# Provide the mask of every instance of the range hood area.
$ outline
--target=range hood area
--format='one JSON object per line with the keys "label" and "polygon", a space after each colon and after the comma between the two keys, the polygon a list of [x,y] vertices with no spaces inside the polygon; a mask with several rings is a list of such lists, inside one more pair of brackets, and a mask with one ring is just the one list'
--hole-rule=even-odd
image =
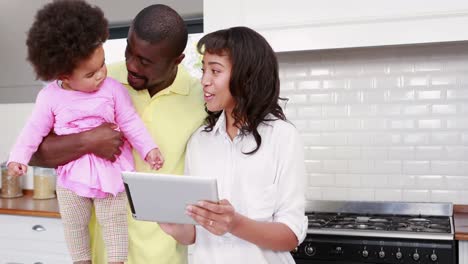
{"label": "range hood area", "polygon": [[263,0],[249,1],[245,0],[233,1],[204,0],[204,17],[205,33],[229,27],[242,25],[250,27],[261,33],[269,42],[276,52],[362,47],[430,43],[461,41],[468,40],[468,1],[460,0],[414,0],[410,1],[400,0],[352,0],[324,0],[310,1],[306,0],[274,1]]}

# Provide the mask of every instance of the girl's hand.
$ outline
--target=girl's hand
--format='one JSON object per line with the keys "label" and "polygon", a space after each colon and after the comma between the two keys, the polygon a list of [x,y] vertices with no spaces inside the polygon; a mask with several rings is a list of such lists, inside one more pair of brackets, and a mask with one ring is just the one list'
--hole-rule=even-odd
{"label": "girl's hand", "polygon": [[163,166],[164,162],[164,159],[161,153],[158,148],[155,148],[148,152],[147,157],[146,155],[145,161],[152,167],[150,168],[158,170]]}
{"label": "girl's hand", "polygon": [[171,236],[175,236],[177,234],[183,229],[183,225],[179,224],[169,223],[158,223],[161,229],[167,234]]}
{"label": "girl's hand", "polygon": [[227,199],[223,199],[218,203],[207,201],[201,201],[194,205],[189,205],[187,208],[187,214],[192,217],[195,221],[201,225],[210,232],[216,235],[223,235],[227,233],[231,232],[238,222],[239,216],[236,212],[234,208]]}
{"label": "girl's hand", "polygon": [[27,171],[27,166],[23,164],[15,162],[10,162],[7,167],[8,169],[8,175],[13,176],[20,176],[24,175]]}

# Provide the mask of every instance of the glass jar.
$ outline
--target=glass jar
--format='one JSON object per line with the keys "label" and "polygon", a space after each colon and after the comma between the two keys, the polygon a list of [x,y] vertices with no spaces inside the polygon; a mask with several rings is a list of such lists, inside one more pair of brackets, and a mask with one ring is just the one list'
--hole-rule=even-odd
{"label": "glass jar", "polygon": [[33,182],[34,188],[33,195],[33,199],[50,199],[56,197],[55,192],[56,188],[55,185],[56,181],[56,177],[55,170],[50,168],[34,167],[34,173]]}
{"label": "glass jar", "polygon": [[1,190],[0,197],[5,198],[14,198],[23,196],[21,181],[21,176],[12,176],[8,175],[8,171],[7,169],[6,162],[5,162],[0,165],[1,169]]}

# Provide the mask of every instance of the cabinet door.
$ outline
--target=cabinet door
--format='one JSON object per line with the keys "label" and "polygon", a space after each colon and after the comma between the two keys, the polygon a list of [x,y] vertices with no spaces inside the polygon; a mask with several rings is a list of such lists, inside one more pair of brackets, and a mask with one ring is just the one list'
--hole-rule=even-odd
{"label": "cabinet door", "polygon": [[468,1],[460,0],[414,0],[410,1],[404,0],[318,0],[314,1],[304,0],[276,1],[262,0],[249,1],[245,0],[229,1],[204,0],[204,25],[206,33],[220,29],[235,26],[248,26],[260,32],[270,43],[275,51],[309,50],[352,47],[405,44],[466,40],[468,36]]}
{"label": "cabinet door", "polygon": [[64,255],[46,255],[45,253],[35,252],[30,252],[26,249],[23,251],[6,251],[2,249],[0,251],[0,264],[63,264],[72,263],[72,260],[68,256]]}
{"label": "cabinet door", "polygon": [[49,264],[70,263],[72,262],[69,256],[64,237],[61,219],[7,215],[0,215],[1,230],[0,235],[0,264],[15,264],[19,263],[30,264],[38,263]]}

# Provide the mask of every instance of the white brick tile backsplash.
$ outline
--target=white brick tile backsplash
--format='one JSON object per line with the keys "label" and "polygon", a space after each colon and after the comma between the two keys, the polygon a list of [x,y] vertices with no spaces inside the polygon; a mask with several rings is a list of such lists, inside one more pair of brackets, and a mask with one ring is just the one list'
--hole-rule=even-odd
{"label": "white brick tile backsplash", "polygon": [[386,147],[370,147],[366,146],[361,148],[361,158],[364,159],[371,160],[375,159],[384,160],[388,159],[388,148]]}
{"label": "white brick tile backsplash", "polygon": [[431,166],[432,172],[433,174],[450,175],[457,175],[460,173],[459,166],[459,162],[457,161],[441,161],[433,160],[435,161],[431,161]]}
{"label": "white brick tile backsplash", "polygon": [[468,160],[468,146],[447,146],[445,149],[445,158],[451,160]]}
{"label": "white brick tile backsplash", "polygon": [[408,189],[404,189],[402,193],[402,198],[404,201],[417,202],[426,202],[430,200],[430,190],[426,190]]}
{"label": "white brick tile backsplash", "polygon": [[417,177],[413,175],[408,175],[396,174],[398,175],[392,174],[394,175],[390,175],[386,178],[388,179],[388,183],[387,187],[390,188],[414,188],[416,187]]}
{"label": "white brick tile backsplash", "polygon": [[421,72],[435,72],[442,71],[443,67],[443,62],[432,62],[422,61],[420,62],[416,62],[414,66],[414,71],[418,73]]}
{"label": "white brick tile backsplash", "polygon": [[410,160],[414,159],[415,155],[415,152],[414,147],[408,146],[395,147],[397,146],[393,147],[390,147],[388,150],[388,155],[389,159],[398,160]]}
{"label": "white brick tile backsplash", "polygon": [[334,148],[334,158],[339,159],[345,159],[349,160],[354,159],[359,159],[361,156],[361,149],[358,147],[345,147],[339,146]]}
{"label": "white brick tile backsplash", "polygon": [[443,147],[439,146],[419,146],[415,148],[415,154],[414,159],[419,160],[427,160],[442,159],[444,154],[443,149]]}
{"label": "white brick tile backsplash", "polygon": [[375,196],[375,190],[373,189],[360,189],[354,188],[349,190],[348,199],[348,200],[355,201],[367,201],[374,200]]}
{"label": "white brick tile backsplash", "polygon": [[[436,104],[432,105],[432,113],[435,114],[440,114],[445,115],[452,114],[456,114],[457,108],[457,106],[456,105],[442,104]],[[468,107],[468,105],[466,106]],[[466,109],[468,110],[468,108]]]}
{"label": "white brick tile backsplash", "polygon": [[390,102],[407,101],[413,101],[415,98],[415,91],[413,90],[405,90],[391,89],[387,91],[386,100]]}
{"label": "white brick tile backsplash", "polygon": [[403,142],[404,144],[417,145],[425,145],[429,143],[429,135],[425,133],[408,133],[403,136]]}
{"label": "white brick tile backsplash", "polygon": [[403,112],[401,112],[405,115],[427,115],[429,112],[429,105],[425,104],[420,105],[414,104],[416,105],[407,105],[403,106]]}
{"label": "white brick tile backsplash", "polygon": [[335,176],[332,174],[310,174],[308,180],[309,184],[311,184],[314,186],[323,187],[321,186],[326,186],[330,187],[335,186]]}
{"label": "white brick tile backsplash", "polygon": [[[461,140],[460,133],[456,132],[444,132],[432,131],[430,135],[430,143],[434,145],[456,145],[461,143]],[[467,135],[467,143],[468,141],[468,133]]]}
{"label": "white brick tile backsplash", "polygon": [[309,200],[321,200],[322,198],[322,188],[320,187],[310,187],[306,189],[306,199]]}
{"label": "white brick tile backsplash", "polygon": [[393,160],[376,160],[374,166],[375,166],[374,171],[375,173],[380,174],[398,174],[402,173],[402,163],[401,161]]}
{"label": "white brick tile backsplash", "polygon": [[350,188],[327,187],[326,187],[321,189],[322,191],[322,199],[327,200],[348,200],[349,196],[349,192]]}
{"label": "white brick tile backsplash", "polygon": [[344,160],[324,160],[323,163],[323,172],[326,173],[344,173],[348,172],[348,161]]}
{"label": "white brick tile backsplash", "polygon": [[431,173],[431,163],[428,161],[413,161],[407,160],[403,162],[403,173],[406,174],[413,174],[418,175],[427,174]]}
{"label": "white brick tile backsplash", "polygon": [[375,188],[383,188],[387,187],[388,181],[388,175],[382,174],[364,174],[360,176],[360,183],[362,187]]}
{"label": "white brick tile backsplash", "polygon": [[403,85],[408,87],[415,86],[427,86],[428,84],[428,77],[426,76],[405,76],[403,79]]}
{"label": "white brick tile backsplash", "polygon": [[444,128],[444,120],[436,119],[427,119],[423,120],[418,120],[417,122],[418,124],[418,128],[425,129],[437,129]]}
{"label": "white brick tile backsplash", "polygon": [[464,175],[466,176],[446,176],[447,188],[456,190],[459,189],[465,189],[468,184],[468,176]]}
{"label": "white brick tile backsplash", "polygon": [[402,189],[376,189],[375,194],[375,200],[378,201],[402,201]]}
{"label": "white brick tile backsplash", "polygon": [[298,90],[311,90],[320,89],[321,87],[321,82],[318,80],[312,80],[308,81],[299,81],[297,86],[298,88]]}
{"label": "white brick tile backsplash", "polygon": [[335,186],[344,187],[357,187],[361,186],[360,177],[359,175],[353,174],[336,174],[335,179]]}
{"label": "white brick tile backsplash", "polygon": [[445,189],[447,188],[446,179],[444,176],[438,175],[420,175],[416,177],[417,181],[416,183],[418,187],[418,188],[427,189]]}
{"label": "white brick tile backsplash", "polygon": [[435,202],[453,202],[457,200],[458,194],[459,193],[458,191],[448,190],[431,190],[430,195],[430,201]]}
{"label": "white brick tile backsplash", "polygon": [[456,85],[456,76],[440,76],[434,75],[436,76],[432,76],[431,80],[431,84],[432,86],[449,85]]}
{"label": "white brick tile backsplash", "polygon": [[290,98],[286,112],[302,135],[305,146],[306,169],[309,176],[307,199],[403,201],[436,201],[468,203],[468,45],[457,43],[361,49],[313,51],[283,54],[279,55],[283,96]]}

